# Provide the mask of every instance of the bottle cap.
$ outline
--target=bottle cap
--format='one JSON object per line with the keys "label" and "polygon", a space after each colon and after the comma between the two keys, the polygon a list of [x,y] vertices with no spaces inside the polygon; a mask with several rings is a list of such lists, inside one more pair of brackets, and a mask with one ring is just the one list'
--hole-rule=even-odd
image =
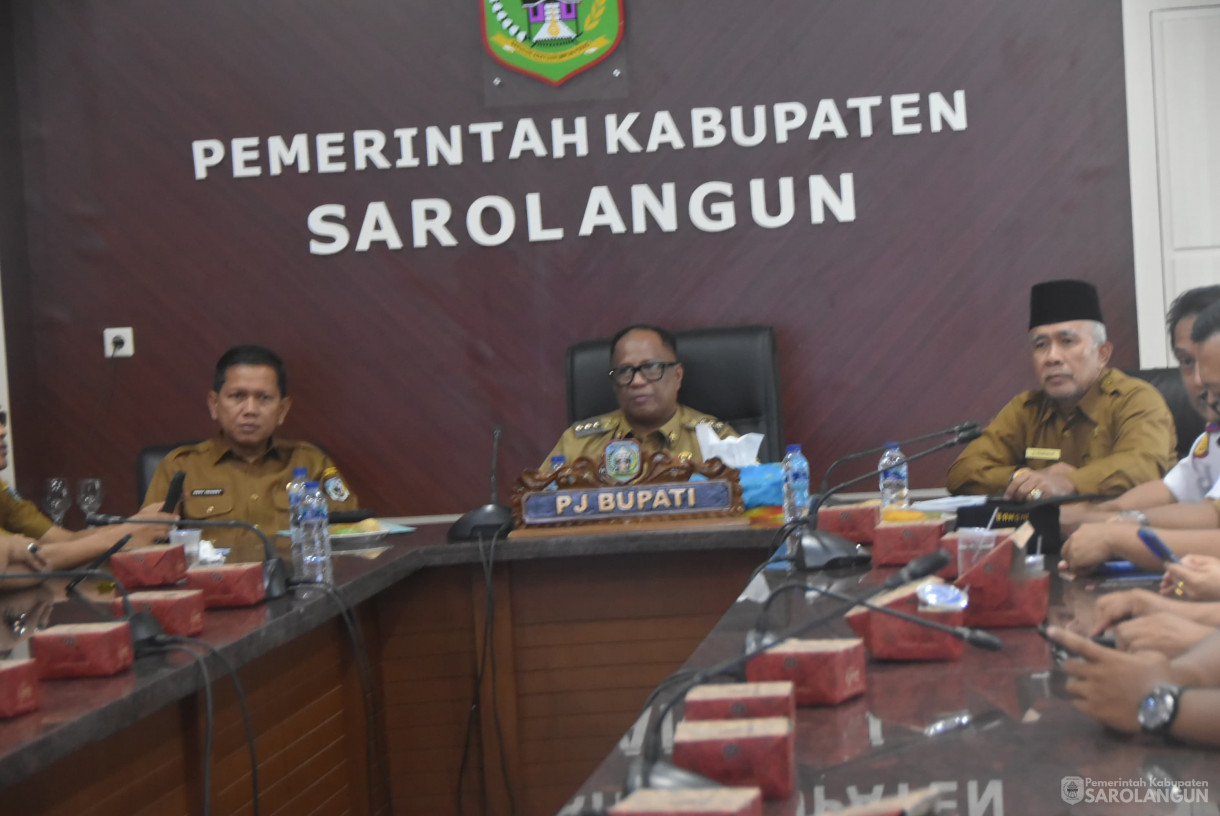
{"label": "bottle cap", "polygon": [[801,444],[788,444],[786,450],[787,453],[801,453]]}
{"label": "bottle cap", "polygon": [[302,467],[298,467],[293,469],[293,480],[304,480],[307,476],[308,472],[306,468]]}
{"label": "bottle cap", "polygon": [[886,442],[885,445],[886,449],[897,449],[899,446],[898,442]]}
{"label": "bottle cap", "polygon": [[553,455],[550,460],[552,467],[555,467],[564,464],[566,460],[565,456],[561,455]]}

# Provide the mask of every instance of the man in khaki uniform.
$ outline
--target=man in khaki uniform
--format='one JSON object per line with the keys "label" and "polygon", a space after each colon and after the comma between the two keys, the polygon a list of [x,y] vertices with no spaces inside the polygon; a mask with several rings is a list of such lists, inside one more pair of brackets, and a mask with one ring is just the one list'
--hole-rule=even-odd
{"label": "man in khaki uniform", "polygon": [[[278,356],[262,346],[247,345],[232,348],[218,360],[212,391],[206,397],[210,414],[219,427],[219,435],[203,442],[171,451],[157,468],[145,497],[145,504],[163,501],[174,473],[184,471],[182,519],[235,519],[257,525],[284,555],[288,549],[288,539],[277,539],[276,531],[289,528],[287,486],[296,467],[306,468],[308,480],[321,482],[331,510],[354,509],[359,504],[331,459],[312,443],[275,439],[272,434],[283,422],[291,406],[284,364]],[[260,541],[250,532],[206,530],[206,537],[231,549],[228,562],[262,560],[263,554]]]}
{"label": "man in khaki uniform", "polygon": [[945,484],[952,493],[1001,494],[1009,499],[1022,500],[1078,494],[1117,494],[1141,483],[1162,477],[1175,462],[1176,438],[1172,416],[1159,392],[1152,385],[1107,367],[1111,355],[1096,289],[1084,281],[1064,280],[1035,284],[1031,293],[1030,333],[1035,368],[1042,388],[1025,392],[1010,401],[977,439],[968,446],[950,468]]}
{"label": "man in khaki uniform", "polygon": [[720,438],[738,435],[724,422],[678,403],[678,393],[682,383],[683,369],[678,361],[676,340],[669,332],[653,326],[635,325],[622,330],[611,340],[610,381],[620,408],[615,412],[576,423],[566,430],[542,466],[544,470],[550,467],[550,457],[562,455],[569,464],[580,456],[602,463],[606,443],[623,438],[635,438],[645,459],[654,452],[663,451],[676,458],[690,458],[697,462],[703,461],[695,430],[698,424],[709,423]]}

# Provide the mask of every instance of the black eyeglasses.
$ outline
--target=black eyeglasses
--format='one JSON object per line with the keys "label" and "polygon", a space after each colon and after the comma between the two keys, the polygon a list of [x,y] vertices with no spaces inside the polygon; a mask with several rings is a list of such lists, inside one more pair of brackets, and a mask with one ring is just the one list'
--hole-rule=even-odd
{"label": "black eyeglasses", "polygon": [[629,366],[612,369],[608,372],[611,379],[616,385],[623,386],[629,385],[633,380],[637,372],[641,374],[647,382],[658,382],[669,368],[679,365],[676,361],[665,362],[655,361],[649,361],[635,366]]}
{"label": "black eyeglasses", "polygon": [[0,409],[0,426],[4,426],[7,427],[7,411],[3,409]]}

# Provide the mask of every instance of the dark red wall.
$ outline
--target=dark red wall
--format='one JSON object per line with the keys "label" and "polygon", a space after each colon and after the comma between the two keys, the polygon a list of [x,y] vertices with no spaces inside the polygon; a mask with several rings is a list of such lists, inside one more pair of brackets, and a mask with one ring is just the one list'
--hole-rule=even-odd
{"label": "dark red wall", "polygon": [[[787,434],[811,450],[815,471],[841,453],[969,418],[985,420],[1032,378],[1023,335],[1029,284],[1048,277],[1081,276],[1100,285],[1120,366],[1135,362],[1135,324],[1120,6],[1109,0],[946,0],[918,3],[860,0],[759,4],[706,0],[629,3],[621,50],[604,64],[555,91],[500,69],[482,50],[479,0],[456,3],[290,0],[179,4],[150,0],[18,0],[7,11],[3,140],[20,148],[4,156],[0,252],[20,487],[31,493],[46,474],[102,475],[119,510],[135,504],[131,462],[141,445],[209,434],[204,398],[215,358],[232,342],[265,342],[289,362],[295,402],[288,432],[320,441],[338,458],[366,503],[384,513],[455,512],[483,499],[491,424],[504,423],[503,479],[538,462],[565,425],[561,358],[568,343],[640,320],[684,327],[761,321],[779,332]],[[589,156],[478,162],[472,137],[462,166],[235,179],[224,172],[196,182],[190,161],[192,140],[503,121],[532,117],[546,133],[552,118],[589,117]],[[689,136],[689,109],[817,100],[965,90],[969,128],[914,136],[892,136],[887,107],[877,110],[874,136],[862,139],[852,117],[849,138],[606,156],[600,135],[606,113],[641,112],[640,139],[656,111],[670,110]],[[576,235],[589,188],[608,184],[629,221],[630,184],[677,183],[681,226],[673,233]],[[345,203],[356,227],[368,201],[387,201],[408,248],[310,256],[306,217],[320,203]],[[808,224],[805,178],[854,173],[858,217],[851,223]],[[739,225],[720,234],[699,233],[686,220],[685,198],[709,179],[734,183]],[[478,247],[464,235],[466,205],[488,193],[514,203],[520,225],[501,248]],[[749,219],[748,180],[796,176],[797,219],[768,231]],[[458,247],[410,248],[410,200],[438,196],[452,202]],[[567,228],[562,242],[530,243],[525,239],[525,193],[541,192],[547,225]],[[108,362],[101,355],[102,327],[134,326],[136,357]],[[916,486],[939,485],[948,457],[912,467]]]}

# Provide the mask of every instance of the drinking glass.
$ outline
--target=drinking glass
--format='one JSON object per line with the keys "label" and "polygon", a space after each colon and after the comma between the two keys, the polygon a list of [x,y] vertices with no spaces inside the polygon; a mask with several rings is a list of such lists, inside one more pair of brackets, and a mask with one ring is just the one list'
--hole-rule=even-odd
{"label": "drinking glass", "polygon": [[86,478],[79,480],[77,488],[77,504],[86,516],[99,510],[105,497],[101,478]]}
{"label": "drinking glass", "polygon": [[44,492],[43,509],[56,526],[62,526],[67,510],[71,507],[72,500],[67,481],[61,477],[54,477],[46,479]]}

